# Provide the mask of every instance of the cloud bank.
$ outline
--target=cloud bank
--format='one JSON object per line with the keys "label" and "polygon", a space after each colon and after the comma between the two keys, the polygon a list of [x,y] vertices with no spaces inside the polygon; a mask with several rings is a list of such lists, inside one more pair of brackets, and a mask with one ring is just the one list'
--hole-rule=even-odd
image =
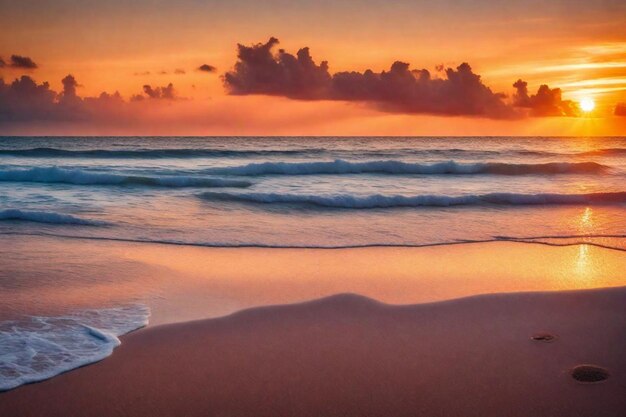
{"label": "cloud bank", "polygon": [[[412,69],[408,63],[396,60],[386,71],[347,71],[331,73],[327,61],[315,62],[308,48],[302,48],[294,55],[280,49],[276,51],[277,38],[270,38],[267,42],[248,46],[238,45],[238,58],[232,70],[223,74],[223,82],[229,96],[246,95],[267,95],[307,101],[323,100],[364,103],[371,109],[403,115],[426,114],[446,116],[468,116],[504,120],[517,119],[527,116],[543,117],[552,116],[577,116],[580,111],[577,104],[569,100],[563,100],[560,89],[541,85],[535,93],[529,93],[527,83],[521,79],[513,84],[515,91],[510,97],[492,90],[467,63],[448,68],[440,67],[433,73],[425,69]],[[163,86],[143,85],[141,93],[124,100],[118,92],[111,94],[104,92],[94,97],[79,97],[78,90],[80,85],[71,74],[63,78],[61,92],[53,91],[47,82],[39,84],[30,76],[24,75],[8,84],[0,77],[0,122],[59,121],[117,122],[122,121],[133,121],[138,111],[145,115],[162,103],[165,107],[174,102],[184,102],[171,83]],[[13,55],[9,63],[0,60],[6,66],[20,65],[26,68],[37,68],[30,58]],[[626,114],[626,105],[622,103],[615,108],[615,115],[622,116]],[[205,64],[196,70],[215,73],[215,67]],[[185,71],[178,69],[174,72],[181,74]]]}
{"label": "cloud bank", "polygon": [[511,102],[504,94],[492,91],[471,68],[469,64],[464,63],[455,68],[440,68],[443,74],[434,76],[426,69],[411,69],[409,64],[401,61],[394,62],[388,71],[376,72],[370,70],[330,73],[327,60],[316,65],[308,48],[301,48],[295,56],[281,49],[274,53],[274,47],[280,42],[272,36],[266,43],[260,43],[250,46],[238,44],[238,59],[232,70],[223,75],[223,80],[228,92],[234,95],[259,94],[281,96],[303,100],[337,100],[371,103],[381,110],[398,113],[429,114],[452,116],[478,116],[499,119],[522,117],[528,113],[533,116],[576,116],[578,111],[577,105],[570,101],[561,99],[561,89],[551,89],[546,85],[542,85],[536,94],[529,96],[526,83],[521,80],[515,83],[516,93]]}
{"label": "cloud bank", "polygon": [[0,122],[63,121],[82,121],[125,120],[133,116],[128,111],[128,103],[117,92],[112,94],[104,92],[96,97],[80,97],[77,93],[78,83],[72,75],[68,75],[62,80],[63,90],[58,93],[51,89],[47,82],[37,84],[30,76],[24,75],[9,84],[0,79]]}

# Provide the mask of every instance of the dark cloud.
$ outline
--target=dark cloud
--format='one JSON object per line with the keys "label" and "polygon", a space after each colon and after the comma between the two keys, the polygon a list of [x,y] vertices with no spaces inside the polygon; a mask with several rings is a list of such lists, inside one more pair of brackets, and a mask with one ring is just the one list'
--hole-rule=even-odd
{"label": "dark cloud", "polygon": [[172,83],[170,83],[164,87],[159,87],[153,88],[149,85],[144,85],[143,88],[145,94],[149,97],[153,99],[167,99],[172,100],[176,98],[174,88]]}
{"label": "dark cloud", "polygon": [[71,74],[62,79],[63,90],[58,93],[52,90],[47,82],[37,84],[30,76],[23,76],[8,84],[0,78],[0,122],[62,121],[76,121],[123,120],[129,117],[125,112],[126,103],[117,92],[113,94],[103,93],[96,97],[88,97],[82,98],[77,95],[78,82]]}
{"label": "dark cloud", "polygon": [[174,75],[175,74],[179,75],[184,74],[186,73],[184,69],[175,69],[174,71]]}
{"label": "dark cloud", "polygon": [[225,84],[231,94],[262,94],[283,96],[300,99],[326,99],[332,95],[332,78],[328,72],[328,64],[324,61],[318,66],[313,61],[307,48],[300,49],[295,57],[281,49],[277,54],[272,54],[272,49],[280,41],[272,36],[267,43],[249,46],[238,44],[238,61],[235,65],[234,70],[225,74],[224,79]]}
{"label": "dark cloud", "polygon": [[29,76],[23,76],[10,84],[6,84],[4,80],[0,79],[0,121],[19,120],[31,120],[56,118],[58,111],[55,101],[57,94],[49,88],[49,84],[46,82],[38,85]]}
{"label": "dark cloud", "polygon": [[79,86],[74,76],[70,74],[62,79],[63,91],[61,94],[61,97],[68,100],[77,98],[76,89]]}
{"label": "dark cloud", "polygon": [[146,99],[169,100],[175,100],[179,98],[176,93],[176,92],[172,83],[170,83],[166,86],[162,87],[153,87],[150,85],[143,85],[143,92],[145,95],[138,94],[131,97],[131,101],[140,101]]}
{"label": "dark cloud", "polygon": [[527,83],[521,79],[513,84],[517,92],[513,95],[513,105],[517,107],[528,108],[533,116],[577,116],[580,112],[578,105],[572,101],[562,99],[561,89],[557,88],[552,89],[546,85],[541,85],[536,94],[530,95],[528,93]]}
{"label": "dark cloud", "polygon": [[132,75],[139,76],[144,76],[152,74],[149,72],[151,71],[145,71],[141,72],[136,72]]}
{"label": "dark cloud", "polygon": [[203,64],[197,68],[198,71],[209,72],[207,73],[212,73],[216,72],[217,68],[211,65],[207,64]]}
{"label": "dark cloud", "polygon": [[619,116],[626,116],[626,103],[618,103],[615,108],[614,113],[614,115]]}
{"label": "dark cloud", "polygon": [[2,57],[0,57],[0,68],[2,68],[6,66],[6,62],[4,61]]}
{"label": "dark cloud", "polygon": [[479,75],[475,74],[466,62],[455,68],[445,68],[445,78],[433,78],[427,70],[410,70],[409,64],[398,61],[392,65],[390,70],[377,73],[371,71],[359,72],[341,72],[333,75],[332,84],[332,98],[342,100],[375,102],[383,108],[390,111],[410,113],[426,113],[448,115],[458,115],[485,116],[495,118],[508,118],[516,116],[511,108],[504,103],[502,94],[495,93],[482,83]]}
{"label": "dark cloud", "polygon": [[233,95],[264,94],[307,100],[340,100],[372,103],[381,110],[403,113],[473,116],[496,118],[514,118],[530,114],[534,116],[579,116],[578,104],[562,98],[560,89],[541,85],[536,94],[529,95],[526,82],[520,80],[514,84],[516,92],[510,101],[504,94],[493,92],[472,69],[469,64],[464,63],[454,68],[437,65],[435,77],[427,69],[411,69],[409,64],[401,61],[394,62],[388,71],[376,72],[371,70],[330,73],[328,63],[323,60],[318,66],[311,56],[308,48],[299,49],[295,56],[280,49],[274,53],[274,47],[280,42],[272,36],[266,43],[260,43],[249,46],[238,44],[238,58],[233,70],[224,74],[223,81],[229,93]]}
{"label": "dark cloud", "polygon": [[316,65],[308,48],[301,48],[295,56],[281,49],[276,54],[271,51],[278,41],[275,37],[266,42],[250,46],[238,45],[238,60],[233,70],[224,74],[224,82],[230,94],[263,94],[284,96],[297,99],[314,100],[322,99],[371,102],[386,111],[410,113],[425,113],[447,115],[472,115],[499,118],[515,117],[515,111],[503,101],[504,96],[494,92],[482,83],[480,76],[474,73],[469,65],[465,63],[455,68],[443,69],[444,78],[435,78],[426,70],[412,70],[407,63],[396,61],[389,70],[378,73],[369,70],[362,72],[340,72],[330,75],[326,60]]}
{"label": "dark cloud", "polygon": [[12,55],[11,58],[11,62],[10,66],[14,68],[29,69],[34,69],[38,68],[38,65],[29,57],[22,56],[18,55]]}

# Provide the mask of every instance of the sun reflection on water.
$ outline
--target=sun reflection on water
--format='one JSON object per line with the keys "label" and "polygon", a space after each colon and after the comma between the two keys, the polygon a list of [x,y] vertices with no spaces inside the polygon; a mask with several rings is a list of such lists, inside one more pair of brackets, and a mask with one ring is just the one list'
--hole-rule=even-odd
{"label": "sun reflection on water", "polygon": [[594,225],[593,218],[593,209],[590,207],[586,207],[581,216],[579,223],[579,229],[581,233],[586,234],[590,233],[593,229]]}
{"label": "sun reflection on water", "polygon": [[592,268],[589,255],[589,245],[582,244],[584,245],[579,245],[578,253],[576,257],[574,272],[578,278],[586,278],[592,275],[591,273]]}

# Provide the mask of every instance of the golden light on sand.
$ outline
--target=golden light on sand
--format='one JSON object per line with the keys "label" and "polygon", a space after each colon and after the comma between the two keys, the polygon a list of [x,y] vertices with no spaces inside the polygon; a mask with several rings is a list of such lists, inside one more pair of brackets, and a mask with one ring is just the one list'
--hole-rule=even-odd
{"label": "golden light on sand", "polygon": [[585,97],[580,100],[580,105],[581,109],[585,112],[590,112],[594,110],[595,106],[595,101],[590,97]]}

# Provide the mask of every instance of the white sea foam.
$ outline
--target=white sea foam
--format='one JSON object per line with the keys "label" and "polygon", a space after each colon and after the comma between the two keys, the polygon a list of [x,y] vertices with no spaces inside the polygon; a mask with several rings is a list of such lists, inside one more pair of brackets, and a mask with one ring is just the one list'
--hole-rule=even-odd
{"label": "white sea foam", "polygon": [[411,196],[395,195],[391,196],[381,195],[358,196],[345,194],[325,195],[312,195],[265,193],[241,193],[207,192],[199,195],[203,198],[211,200],[229,201],[268,204],[302,204],[333,208],[357,209],[405,207],[437,207],[487,205],[509,205],[513,206],[534,205],[602,204],[626,203],[626,192],[575,194],[534,194],[494,193],[475,195],[452,196],[440,195],[421,195]]}
{"label": "white sea foam", "polygon": [[590,174],[606,171],[608,167],[595,162],[554,162],[530,164],[520,164],[497,162],[471,163],[460,163],[453,161],[449,161],[429,164],[405,162],[396,160],[389,160],[358,162],[352,162],[339,159],[332,161],[306,162],[274,162],[254,163],[241,166],[208,169],[209,173],[246,176],[267,175],[290,175],[351,174],[374,173],[397,175],[409,174],[422,175],[472,175],[481,174],[504,175],[555,174],[569,174],[573,173]]}
{"label": "white sea foam", "polygon": [[150,310],[144,305],[130,305],[124,307],[82,311],[70,315],[57,317],[30,317],[24,320],[6,322],[0,323],[0,391],[11,389],[24,384],[44,380],[78,367],[102,360],[111,354],[114,348],[121,343],[117,337],[147,325]]}
{"label": "white sea foam", "polygon": [[170,187],[248,187],[252,183],[245,181],[228,179],[185,176],[154,176],[128,175],[109,173],[91,172],[79,169],[70,169],[55,167],[37,167],[25,169],[0,169],[0,181],[47,183],[58,183],[82,185],[136,185]]}
{"label": "white sea foam", "polygon": [[71,215],[52,212],[36,211],[13,209],[6,209],[4,210],[0,210],[0,221],[6,220],[25,221],[41,223],[60,224],[68,225],[71,224],[76,225],[99,226],[108,224],[104,222],[79,218]]}

